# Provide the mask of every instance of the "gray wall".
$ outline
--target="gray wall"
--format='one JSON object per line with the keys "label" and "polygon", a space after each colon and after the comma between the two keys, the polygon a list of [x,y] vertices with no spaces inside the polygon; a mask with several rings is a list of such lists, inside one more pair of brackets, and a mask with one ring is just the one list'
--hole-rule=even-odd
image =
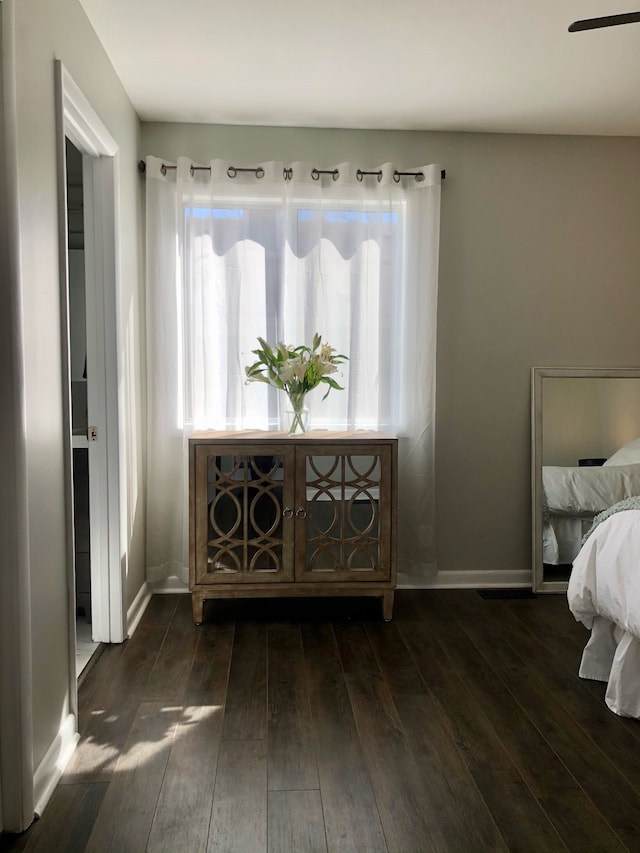
{"label": "gray wall", "polygon": [[535,366],[637,366],[640,362],[640,337],[637,332],[640,295],[640,139],[266,128],[142,123],[142,153],[174,160],[181,154],[202,163],[219,156],[247,165],[262,160],[312,160],[320,167],[351,159],[368,168],[390,160],[408,167],[437,161],[448,171],[442,194],[441,244],[438,325],[436,451],[436,531],[440,571],[528,570],[531,564],[530,503],[530,367]]}
{"label": "gray wall", "polygon": [[607,458],[629,442],[640,438],[640,378],[587,378],[543,377],[542,385],[542,464],[557,466],[576,466],[580,458]]}
{"label": "gray wall", "polygon": [[131,601],[144,581],[144,552],[141,423],[142,410],[140,306],[140,188],[136,167],[139,121],[94,32],[77,0],[21,0],[15,3],[18,170],[23,316],[29,539],[28,544],[31,588],[34,767],[38,766],[69,710],[69,660],[68,647],[67,546],[64,493],[64,453],[62,352],[60,310],[54,73],[54,60],[60,58],[120,147],[119,219],[122,289],[119,300],[122,341],[124,416],[127,426],[125,486],[130,500],[122,558],[127,572],[127,602]]}

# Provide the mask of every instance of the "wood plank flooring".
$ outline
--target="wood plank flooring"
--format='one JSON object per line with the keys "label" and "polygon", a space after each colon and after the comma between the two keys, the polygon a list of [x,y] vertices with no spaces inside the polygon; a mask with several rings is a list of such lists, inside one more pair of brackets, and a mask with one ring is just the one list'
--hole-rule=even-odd
{"label": "wood plank flooring", "polygon": [[189,596],[155,596],[134,636],[124,644],[106,648],[79,688],[81,741],[42,818],[24,834],[0,838],[2,853],[351,853],[638,853],[640,849],[640,722],[616,717],[604,706],[604,684],[581,681],[576,674],[587,631],[569,615],[564,595],[486,599],[476,591],[397,591],[394,621],[383,623],[378,601],[361,599],[207,602],[203,626],[193,626]]}

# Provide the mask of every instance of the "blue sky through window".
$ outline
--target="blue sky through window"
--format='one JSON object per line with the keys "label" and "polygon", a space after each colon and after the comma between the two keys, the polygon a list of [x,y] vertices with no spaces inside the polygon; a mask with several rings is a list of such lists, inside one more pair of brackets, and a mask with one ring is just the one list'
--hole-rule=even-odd
{"label": "blue sky through window", "polygon": [[310,221],[314,219],[324,220],[326,222],[334,223],[345,222],[343,223],[395,224],[399,221],[397,212],[382,212],[384,213],[349,210],[326,210],[300,209],[297,214],[299,222]]}
{"label": "blue sky through window", "polygon": [[[329,223],[342,223],[349,224],[353,223],[370,224],[398,224],[398,216],[397,212],[385,212],[381,213],[372,211],[352,210],[333,210],[301,209],[296,212],[298,222],[308,222],[314,220],[320,220]],[[224,208],[194,207],[185,209],[186,218],[203,219],[226,219],[239,220],[244,218],[246,211],[242,208]]]}
{"label": "blue sky through window", "polygon": [[241,208],[219,208],[198,207],[194,208],[185,208],[185,217],[205,219],[234,219],[236,220],[243,219],[245,211]]}

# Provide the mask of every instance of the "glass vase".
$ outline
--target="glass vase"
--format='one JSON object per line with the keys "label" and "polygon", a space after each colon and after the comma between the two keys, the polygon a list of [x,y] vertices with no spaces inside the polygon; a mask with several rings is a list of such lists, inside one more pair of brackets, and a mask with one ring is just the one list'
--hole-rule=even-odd
{"label": "glass vase", "polygon": [[308,427],[309,410],[305,404],[305,397],[303,395],[295,397],[289,397],[288,404],[286,411],[286,421],[289,434],[293,435],[305,433]]}

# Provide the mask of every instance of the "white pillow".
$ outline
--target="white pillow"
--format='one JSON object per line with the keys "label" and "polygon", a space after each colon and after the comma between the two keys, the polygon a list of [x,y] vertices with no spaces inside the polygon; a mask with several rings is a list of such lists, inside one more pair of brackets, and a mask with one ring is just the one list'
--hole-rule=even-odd
{"label": "white pillow", "polygon": [[618,450],[602,464],[606,466],[619,466],[640,463],[640,437],[628,443]]}

